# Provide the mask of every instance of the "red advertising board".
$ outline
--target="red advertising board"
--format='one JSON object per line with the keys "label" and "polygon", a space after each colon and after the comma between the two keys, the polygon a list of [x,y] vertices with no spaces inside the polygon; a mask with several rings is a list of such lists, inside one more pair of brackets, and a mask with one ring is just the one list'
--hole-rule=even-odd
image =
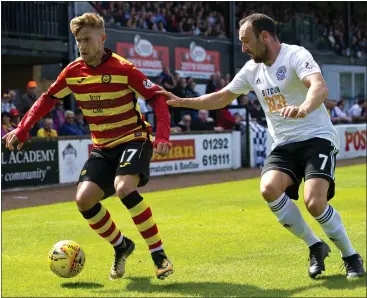
{"label": "red advertising board", "polygon": [[153,45],[149,40],[141,38],[139,35],[135,35],[133,42],[116,42],[116,53],[126,59],[132,63],[147,76],[157,76],[162,72],[162,68],[165,66],[169,67],[169,51],[168,46],[161,46]]}
{"label": "red advertising board", "polygon": [[356,152],[360,151],[364,152],[366,149],[366,129],[357,129],[359,130],[351,131],[347,131],[347,129],[344,133],[345,137],[345,150],[346,152],[353,151],[351,152],[356,151]]}
{"label": "red advertising board", "polygon": [[217,71],[220,71],[220,51],[207,51],[202,47],[195,44],[196,43],[192,41],[189,48],[175,48],[175,69],[180,75],[185,77],[190,76],[194,78],[209,79],[211,74]]}

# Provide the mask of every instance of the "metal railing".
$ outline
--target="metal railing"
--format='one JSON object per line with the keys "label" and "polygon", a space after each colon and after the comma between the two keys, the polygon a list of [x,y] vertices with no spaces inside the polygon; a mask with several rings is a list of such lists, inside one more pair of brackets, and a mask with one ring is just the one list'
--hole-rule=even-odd
{"label": "metal railing", "polygon": [[9,2],[1,2],[1,13],[2,37],[12,37],[29,39],[50,40],[60,39],[63,40],[68,40],[68,2],[20,2],[13,1]]}

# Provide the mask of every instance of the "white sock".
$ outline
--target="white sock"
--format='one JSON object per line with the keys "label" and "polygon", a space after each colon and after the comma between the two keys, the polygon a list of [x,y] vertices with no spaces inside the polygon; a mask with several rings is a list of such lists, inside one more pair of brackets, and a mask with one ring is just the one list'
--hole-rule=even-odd
{"label": "white sock", "polygon": [[150,253],[152,253],[158,251],[163,250],[163,245],[160,245],[159,247],[152,249],[150,249]]}
{"label": "white sock", "polygon": [[287,195],[283,193],[280,198],[274,201],[267,204],[278,219],[278,222],[282,224],[288,230],[296,236],[304,240],[309,247],[314,244],[321,241],[313,232],[304,220],[298,208]]}
{"label": "white sock", "polygon": [[314,218],[317,220],[324,231],[329,238],[341,252],[342,257],[347,257],[357,253],[352,246],[349,239],[347,235],[340,216],[338,212],[331,206],[327,204],[327,206],[323,213],[319,216]]}
{"label": "white sock", "polygon": [[121,244],[124,238],[123,234],[121,233],[120,237],[119,238],[113,245],[115,247]]}

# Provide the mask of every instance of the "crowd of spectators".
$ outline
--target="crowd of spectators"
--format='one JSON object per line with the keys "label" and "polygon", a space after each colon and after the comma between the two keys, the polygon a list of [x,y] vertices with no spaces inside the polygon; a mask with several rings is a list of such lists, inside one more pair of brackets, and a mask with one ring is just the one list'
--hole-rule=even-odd
{"label": "crowd of spectators", "polygon": [[[84,135],[89,135],[90,131],[88,125],[84,119],[82,111],[78,107],[75,111],[64,110],[62,100],[56,104],[54,109],[50,112],[41,120],[34,125],[30,132],[30,137],[53,137],[69,135],[79,136]],[[1,117],[2,127],[1,136],[16,128],[20,121],[37,99],[36,93],[37,83],[34,81],[30,81],[27,85],[25,93],[18,99],[15,90],[5,90],[2,96],[2,102]]]}
{"label": "crowd of spectators", "polygon": [[361,123],[366,123],[367,117],[367,100],[362,98],[358,99],[349,109],[345,109],[345,100],[343,99],[337,101],[329,99],[325,101],[325,105],[327,109],[330,116],[331,120],[334,125],[340,124]]}
{"label": "crowd of spectators", "polygon": [[[319,29],[322,36],[325,42],[329,44],[330,48],[334,50],[337,54],[345,56],[351,56],[359,58],[363,57],[367,57],[367,32],[365,27],[363,28],[362,24],[356,20],[352,22],[350,29],[347,35],[346,33],[346,25],[341,16],[336,17],[332,19],[319,16],[318,21],[319,19]],[[348,43],[348,39],[350,39],[350,44]]]}
{"label": "crowd of spectators", "polygon": [[[211,111],[202,110],[198,111],[186,108],[170,108],[171,118],[171,132],[175,133],[195,131],[208,131],[239,130],[244,131],[246,123],[246,117],[249,116],[249,121],[267,127],[265,114],[255,93],[251,91],[246,95],[241,95],[226,107],[222,109]],[[74,111],[64,109],[62,100],[50,112],[31,129],[30,135],[34,137],[81,136],[91,134],[88,125],[84,118],[82,111],[79,107]],[[35,90],[37,86],[37,82],[29,81],[26,91],[17,101],[16,91],[6,89],[2,96],[2,136],[16,128],[21,119],[37,99]],[[333,124],[360,123],[365,123],[367,118],[366,99],[361,98],[347,110],[345,106],[345,100],[326,100],[325,103]],[[196,89],[196,84],[192,77],[182,77],[177,73],[172,74],[168,68],[164,68],[161,73],[156,79],[156,83],[178,96],[184,98],[192,98],[200,95]],[[221,90],[230,82],[231,78],[229,74],[223,74],[216,72],[211,76],[206,85],[206,94]],[[143,99],[139,98],[138,102],[141,112],[148,121],[152,120],[148,115],[154,116],[152,109]]]}
{"label": "crowd of spectators", "polygon": [[226,38],[226,25],[223,13],[225,7],[225,2],[202,2],[180,1],[174,2],[170,1],[166,2],[153,2],[133,1],[129,2],[97,1],[92,2],[94,6],[104,18],[106,25],[110,25],[114,24],[118,26],[133,28],[154,30],[152,31],[179,33],[181,34],[199,36],[208,36],[222,38]]}
{"label": "crowd of spectators", "polygon": [[[344,10],[337,10],[332,4],[328,3],[326,8],[322,9],[317,2],[278,2],[274,3],[270,2],[236,2],[236,25],[243,18],[250,14],[257,12],[261,12],[266,14],[276,20],[278,32],[281,31],[285,24],[293,20],[297,14],[307,15],[312,17],[316,25],[316,31],[319,37],[319,41],[323,41],[326,45],[340,55],[346,56],[363,57],[367,57],[367,30],[365,20],[361,19],[353,18],[349,32],[346,35],[346,27],[344,15]],[[348,44],[349,37],[351,44]]]}
{"label": "crowd of spectators", "polygon": [[361,123],[366,123],[367,117],[367,103],[366,99],[360,98],[357,102],[348,109],[349,110],[345,109],[345,101],[346,100],[342,99],[338,101],[334,100],[330,100],[330,99],[325,102],[326,107],[329,113],[331,121],[334,125],[340,124]]}
{"label": "crowd of spectators", "polygon": [[[169,32],[197,36],[207,36],[221,38],[229,37],[229,20],[225,18],[224,13],[229,11],[227,2],[194,2],[190,1],[146,2],[137,1],[127,2],[101,1],[93,1],[93,5],[105,19],[106,24],[132,28],[145,29],[162,32]],[[259,12],[264,13],[275,19],[279,33],[285,25],[294,19],[297,13],[314,17],[319,38],[318,42],[333,50],[340,55],[359,57],[367,57],[367,32],[365,22],[354,17],[349,31],[346,35],[346,26],[342,9],[337,10],[333,4],[327,4],[327,9],[322,9],[318,3],[286,2],[235,2],[236,15],[236,25],[241,19],[252,13]]]}

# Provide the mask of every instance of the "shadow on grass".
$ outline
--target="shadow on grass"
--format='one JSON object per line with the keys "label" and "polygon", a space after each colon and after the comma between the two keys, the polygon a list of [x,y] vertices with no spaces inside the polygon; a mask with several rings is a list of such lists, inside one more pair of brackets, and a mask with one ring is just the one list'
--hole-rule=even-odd
{"label": "shadow on grass", "polygon": [[78,281],[80,282],[65,282],[61,284],[62,289],[63,288],[74,289],[92,289],[103,288],[104,286],[103,284],[90,282],[82,282]]}
{"label": "shadow on grass", "polygon": [[[322,287],[323,285],[319,283],[317,284],[291,289],[263,289],[253,285],[235,284],[220,282],[178,282],[167,284],[152,284],[152,278],[148,277],[129,277],[130,282],[124,290],[125,293],[135,291],[141,294],[171,293],[173,295],[182,294],[188,296],[202,296],[206,297],[211,296],[235,296],[258,297],[287,297],[314,288]],[[117,289],[115,290],[97,290],[92,292],[107,295],[118,296],[122,290]]]}
{"label": "shadow on grass", "polygon": [[330,289],[346,289],[344,288],[353,289],[362,287],[366,287],[366,274],[364,277],[353,279],[346,279],[346,278],[345,274],[333,274],[335,275],[322,276],[317,278],[317,280],[323,281],[322,285],[327,288]]}

